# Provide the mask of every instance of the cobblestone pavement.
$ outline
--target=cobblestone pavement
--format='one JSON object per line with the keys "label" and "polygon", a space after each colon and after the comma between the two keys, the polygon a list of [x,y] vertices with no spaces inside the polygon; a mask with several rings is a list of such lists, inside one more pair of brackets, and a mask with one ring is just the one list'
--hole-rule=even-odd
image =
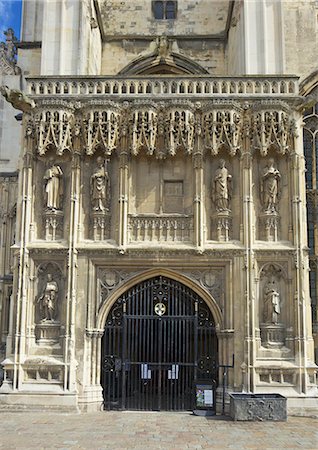
{"label": "cobblestone pavement", "polygon": [[83,414],[31,413],[9,413],[1,412],[0,417],[0,428],[1,432],[0,449],[8,450],[13,449],[59,449],[63,450],[84,449],[170,449],[299,449],[297,448],[318,450],[318,419],[300,418],[290,417],[287,422],[234,422],[220,417],[208,418],[194,416],[189,413],[152,413],[130,412],[106,412]]}

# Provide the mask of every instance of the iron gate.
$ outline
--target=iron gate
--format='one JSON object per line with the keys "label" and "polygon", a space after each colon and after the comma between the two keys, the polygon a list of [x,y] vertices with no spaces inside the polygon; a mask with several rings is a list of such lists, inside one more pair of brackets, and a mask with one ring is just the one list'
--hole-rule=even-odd
{"label": "iron gate", "polygon": [[195,398],[195,384],[202,383],[217,384],[217,341],[213,317],[205,302],[193,291],[181,283],[163,276],[158,276],[145,281],[132,288],[119,298],[113,306],[108,317],[103,338],[102,371],[102,381],[105,409],[170,410],[193,410]]}

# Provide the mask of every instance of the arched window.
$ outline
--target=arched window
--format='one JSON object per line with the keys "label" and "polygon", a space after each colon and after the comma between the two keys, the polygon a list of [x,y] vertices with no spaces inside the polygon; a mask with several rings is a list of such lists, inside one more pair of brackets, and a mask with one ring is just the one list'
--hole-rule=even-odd
{"label": "arched window", "polygon": [[318,303],[317,293],[318,273],[318,86],[309,95],[316,97],[317,102],[314,106],[307,109],[304,114],[304,129],[303,134],[304,152],[306,167],[306,183],[307,205],[308,238],[310,271],[310,293],[312,305],[312,317],[314,330],[317,326],[318,322],[318,313],[317,309]]}
{"label": "arched window", "polygon": [[155,0],[154,2],[153,0],[153,14],[155,19],[158,20],[172,20],[176,19],[177,7],[177,1],[171,1],[163,0],[159,1]]}
{"label": "arched window", "polygon": [[153,5],[154,18],[158,20],[160,20],[164,19],[164,2],[162,1],[155,1]]}
{"label": "arched window", "polygon": [[167,1],[166,4],[166,19],[175,19],[176,17],[176,2],[174,1]]}

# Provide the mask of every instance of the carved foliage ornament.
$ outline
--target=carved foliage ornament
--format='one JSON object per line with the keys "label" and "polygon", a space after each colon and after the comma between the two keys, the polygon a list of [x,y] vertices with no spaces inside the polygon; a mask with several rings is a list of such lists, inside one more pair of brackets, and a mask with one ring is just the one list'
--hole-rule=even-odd
{"label": "carved foliage ornament", "polygon": [[253,142],[255,149],[260,151],[261,155],[266,156],[268,153],[269,149],[275,149],[278,153],[283,154],[290,152],[292,145],[292,139],[296,134],[295,122],[291,119],[287,113],[281,110],[280,111],[274,110],[269,110],[265,111],[259,111],[253,114]]}
{"label": "carved foliage ornament", "polygon": [[98,149],[102,150],[106,155],[110,155],[116,149],[119,133],[119,114],[116,110],[106,109],[108,110],[90,111],[85,115],[83,122],[83,137],[85,144],[86,154],[91,155]]}
{"label": "carved foliage ornament", "polygon": [[137,156],[141,149],[145,148],[147,155],[153,155],[154,151],[155,151],[158,132],[158,116],[157,111],[153,108],[148,108],[150,109],[136,111],[133,113],[133,117],[131,127],[131,153]]}
{"label": "carved foliage ornament", "polygon": [[74,120],[73,114],[71,112],[64,110],[52,110],[50,111],[43,111],[39,114],[36,115],[37,141],[38,151],[39,155],[43,155],[50,149],[55,150],[58,155],[62,155],[65,150],[72,151],[72,127]]}
{"label": "carved foliage ornament", "polygon": [[228,151],[230,155],[234,156],[241,147],[242,141],[242,117],[240,113],[233,110],[215,110],[205,113],[203,118],[204,126],[204,139],[205,147],[210,150],[212,155],[217,155],[222,148]]}
{"label": "carved foliage ornament", "polygon": [[209,102],[203,105],[188,101],[160,102],[105,102],[97,105],[92,101],[81,110],[81,105],[61,100],[50,100],[46,106],[43,101],[38,107],[35,117],[37,145],[39,154],[44,155],[48,149],[53,149],[61,156],[65,150],[72,151],[75,136],[81,138],[86,154],[91,155],[98,149],[109,155],[119,147],[119,141],[124,138],[128,140],[127,145],[133,156],[143,151],[158,158],[175,155],[178,150],[192,155],[196,136],[202,134],[204,147],[214,155],[223,150],[234,156],[242,147],[243,136],[252,135],[254,146],[265,156],[271,147],[283,154],[290,150],[293,136],[295,135],[295,126],[287,112],[277,108],[255,111],[250,126],[252,132],[247,134],[244,125],[244,110],[234,104]]}

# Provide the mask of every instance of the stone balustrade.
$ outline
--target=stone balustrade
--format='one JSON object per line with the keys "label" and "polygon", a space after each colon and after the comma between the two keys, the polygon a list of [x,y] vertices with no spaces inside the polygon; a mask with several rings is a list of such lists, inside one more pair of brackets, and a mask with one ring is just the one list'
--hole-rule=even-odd
{"label": "stone balustrade", "polygon": [[120,95],[131,96],[149,96],[153,95],[160,96],[193,96],[204,97],[213,95],[220,96],[266,96],[271,95],[284,97],[298,95],[299,91],[298,78],[294,76],[271,76],[225,77],[185,76],[175,77],[163,76],[159,77],[155,76],[123,77],[124,76],[112,77],[62,77],[35,77],[27,79],[27,94],[34,96],[68,96],[103,95],[116,96]]}
{"label": "stone balustrade", "polygon": [[129,242],[140,242],[144,241],[155,242],[187,242],[191,241],[191,235],[193,228],[193,220],[192,216],[172,215],[143,215],[129,215],[128,219],[129,235]]}

